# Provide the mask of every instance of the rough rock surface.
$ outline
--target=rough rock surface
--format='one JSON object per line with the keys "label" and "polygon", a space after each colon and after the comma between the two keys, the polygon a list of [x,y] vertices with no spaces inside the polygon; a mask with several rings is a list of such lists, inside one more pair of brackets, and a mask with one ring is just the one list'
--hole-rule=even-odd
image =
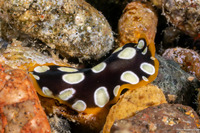
{"label": "rough rock surface", "polygon": [[54,0],[50,1],[42,0],[30,0],[26,1],[22,0],[18,1],[14,0],[1,0],[0,3],[1,12],[0,13],[0,18],[7,23],[14,29],[19,31],[19,33],[27,34],[32,37],[39,39],[48,45],[53,49],[57,49],[61,55],[66,56],[79,57],[83,59],[98,59],[104,55],[112,48],[114,39],[111,28],[108,23],[104,16],[89,4],[82,0]]}
{"label": "rough rock surface", "polygon": [[138,39],[142,36],[140,35],[145,35],[146,38],[148,43],[150,44],[154,43],[154,40],[157,28],[157,23],[158,19],[154,10],[150,5],[141,3],[142,2],[130,2],[125,8],[122,15],[119,20],[118,26],[119,36],[119,42],[121,47],[127,43],[139,42],[138,41]]}
{"label": "rough rock surface", "polygon": [[173,48],[165,50],[165,51],[162,56],[167,59],[172,60],[173,60],[179,64],[184,71],[185,69],[185,71],[190,73],[197,77],[199,80],[200,78],[200,55],[196,52],[193,50],[184,48],[176,47],[178,48]]}
{"label": "rough rock surface", "polygon": [[153,4],[160,8],[162,8],[162,14],[166,17],[167,21],[171,23],[173,26],[177,27],[185,33],[193,37],[195,37],[199,35],[200,33],[200,1],[198,0],[150,0],[154,3]]}
{"label": "rough rock surface", "polygon": [[127,119],[123,119],[115,122],[111,129],[111,133],[147,133],[151,132],[166,133],[184,132],[189,133],[199,133],[200,129],[200,124],[198,115],[196,113],[191,107],[178,104],[161,104],[161,105],[150,107],[141,111],[137,113],[132,117]]}
{"label": "rough rock surface", "polygon": [[156,57],[159,61],[159,70],[157,78],[156,78],[152,83],[156,85],[163,90],[164,93],[168,102],[171,103],[177,103],[187,105],[194,105],[195,101],[196,103],[197,96],[196,94],[197,90],[200,86],[200,82],[192,75],[188,73],[181,69],[179,65],[175,62],[171,60],[167,60],[162,57],[158,55],[156,55]]}
{"label": "rough rock surface", "polygon": [[9,67],[5,65],[0,64],[0,132],[3,133],[15,133],[19,132],[24,133],[30,132],[28,133],[34,133],[38,132],[43,133],[50,133],[51,131],[46,115],[43,110],[41,106],[35,90],[29,76],[25,71],[17,69],[12,69]]}

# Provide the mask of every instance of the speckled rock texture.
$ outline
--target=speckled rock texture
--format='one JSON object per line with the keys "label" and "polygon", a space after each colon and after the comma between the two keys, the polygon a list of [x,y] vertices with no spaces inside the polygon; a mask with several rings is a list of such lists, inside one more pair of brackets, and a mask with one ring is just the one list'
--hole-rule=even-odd
{"label": "speckled rock texture", "polygon": [[172,60],[173,60],[179,64],[183,70],[184,70],[192,74],[198,78],[200,81],[200,55],[196,52],[193,50],[184,48],[176,47],[178,48],[173,48],[165,50],[165,51],[162,56],[167,59]]}
{"label": "speckled rock texture", "polygon": [[70,56],[79,58],[84,59],[98,59],[106,53],[112,49],[114,39],[111,28],[108,23],[104,16],[89,4],[82,0],[54,0],[50,1],[42,0],[30,0],[26,1],[6,0],[1,0],[0,3],[1,12],[0,13],[0,18],[7,23],[13,28],[21,33],[29,35],[31,37],[39,39],[45,43],[53,49],[57,49],[60,53],[62,55],[66,57]]}
{"label": "speckled rock texture", "polygon": [[108,21],[110,25],[111,25],[114,32],[117,32],[118,22],[119,19],[122,14],[125,7],[128,3],[133,1],[135,0],[85,0],[97,9],[102,12]]}
{"label": "speckled rock texture", "polygon": [[198,0],[151,0],[156,6],[162,8],[162,13],[166,18],[173,26],[177,27],[185,33],[193,37],[199,36],[197,35],[200,34],[200,1]]}
{"label": "speckled rock texture", "polygon": [[71,129],[69,124],[67,120],[65,118],[59,117],[57,115],[53,115],[48,118],[48,119],[51,126],[52,133],[73,133],[69,130]]}
{"label": "speckled rock texture", "polygon": [[112,106],[106,119],[106,122],[103,129],[103,133],[110,133],[110,129],[115,121],[129,117],[133,116],[135,113],[151,106],[155,106],[164,103],[166,103],[166,100],[164,95],[161,89],[160,90],[157,86],[151,85],[147,85],[136,89],[130,90],[127,91],[120,99],[116,104]]}
{"label": "speckled rock texture", "polygon": [[161,104],[161,105],[150,107],[139,112],[131,118],[123,119],[115,122],[111,129],[111,133],[148,133],[152,132],[161,133],[189,133],[199,133],[200,131],[200,124],[198,115],[196,113],[191,107],[178,104]]}
{"label": "speckled rock texture", "polygon": [[120,17],[118,25],[119,39],[120,46],[122,46],[128,43],[137,42],[138,42],[138,39],[143,35],[145,35],[146,38],[148,43],[150,44],[154,43],[155,36],[157,28],[157,23],[158,19],[154,10],[151,6],[151,5],[140,3],[142,2],[130,2],[125,8],[123,12],[123,15]]}
{"label": "speckled rock texture", "polygon": [[51,131],[46,115],[44,112],[39,100],[36,92],[28,74],[25,71],[17,69],[13,69],[5,65],[0,64],[0,118],[0,132],[3,133],[28,133],[26,132],[33,133],[50,133]]}
{"label": "speckled rock texture", "polygon": [[168,102],[171,103],[177,103],[187,105],[193,105],[196,101],[197,97],[196,92],[197,92],[197,88],[200,88],[200,84],[199,80],[192,75],[186,72],[180,68],[179,64],[171,60],[164,59],[164,58],[158,55],[156,55],[156,57],[159,61],[159,70],[157,78],[152,82],[152,83],[156,85],[163,90],[164,93]]}

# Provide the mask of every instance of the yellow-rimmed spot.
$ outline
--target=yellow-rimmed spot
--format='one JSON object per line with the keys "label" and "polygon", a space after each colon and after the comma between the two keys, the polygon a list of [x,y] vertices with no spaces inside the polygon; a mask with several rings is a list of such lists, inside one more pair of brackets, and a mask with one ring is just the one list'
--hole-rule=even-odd
{"label": "yellow-rimmed spot", "polygon": [[140,69],[146,73],[150,75],[153,75],[155,72],[155,67],[151,64],[144,62],[146,63],[142,63],[140,66]]}
{"label": "yellow-rimmed spot", "polygon": [[58,97],[62,100],[66,101],[74,96],[72,95],[75,94],[76,90],[75,92],[75,89],[72,88],[68,88],[64,90],[59,93]]}
{"label": "yellow-rimmed spot", "polygon": [[142,75],[142,79],[147,82],[149,81],[147,77],[143,76]]}
{"label": "yellow-rimmed spot", "polygon": [[115,96],[117,96],[120,88],[120,85],[117,85],[113,90],[114,97]]}
{"label": "yellow-rimmed spot", "polygon": [[147,52],[147,47],[143,50],[142,54],[145,55]]}
{"label": "yellow-rimmed spot", "polygon": [[118,54],[118,58],[123,59],[132,59],[136,54],[136,50],[134,48],[130,48],[128,47],[123,50]]}
{"label": "yellow-rimmed spot", "polygon": [[123,47],[120,47],[116,49],[113,53],[115,53],[123,49],[121,48]]}
{"label": "yellow-rimmed spot", "polygon": [[98,73],[104,70],[106,66],[106,63],[104,62],[101,63],[92,68],[92,70],[94,73]]}
{"label": "yellow-rimmed spot", "polygon": [[95,104],[99,107],[103,107],[108,103],[110,98],[109,99],[109,95],[106,88],[102,86],[103,87],[100,87],[96,90],[94,94],[94,98]]}
{"label": "yellow-rimmed spot", "polygon": [[127,71],[123,73],[122,73],[121,77],[120,77],[122,81],[132,84],[137,84],[139,81],[139,79],[137,75],[131,71]]}
{"label": "yellow-rimmed spot", "polygon": [[43,73],[51,69],[47,66],[38,66],[34,68],[34,71],[38,73]]}
{"label": "yellow-rimmed spot", "polygon": [[40,80],[40,77],[36,75],[31,72],[30,72],[36,80]]}
{"label": "yellow-rimmed spot", "polygon": [[46,87],[42,87],[42,91],[45,95],[49,96],[53,96],[53,95],[52,91],[48,88]]}
{"label": "yellow-rimmed spot", "polygon": [[57,68],[57,69],[63,72],[74,72],[79,71],[77,69],[68,67],[61,67]]}
{"label": "yellow-rimmed spot", "polygon": [[85,77],[83,73],[72,73],[68,74],[64,74],[62,77],[63,81],[69,84],[75,84],[79,83],[84,80]]}
{"label": "yellow-rimmed spot", "polygon": [[154,61],[155,59],[155,57],[151,56],[150,59]]}
{"label": "yellow-rimmed spot", "polygon": [[76,110],[77,111],[84,111],[85,110],[87,106],[85,102],[81,100],[79,100],[75,102],[72,106],[72,108]]}
{"label": "yellow-rimmed spot", "polygon": [[139,49],[143,49],[145,45],[145,44],[144,40],[140,40],[137,45],[138,50]]}

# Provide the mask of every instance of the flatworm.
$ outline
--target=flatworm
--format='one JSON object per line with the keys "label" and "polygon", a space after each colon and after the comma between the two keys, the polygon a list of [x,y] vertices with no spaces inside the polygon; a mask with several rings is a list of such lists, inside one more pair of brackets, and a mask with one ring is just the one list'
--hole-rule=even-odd
{"label": "flatworm", "polygon": [[158,71],[159,64],[155,56],[155,45],[147,45],[146,40],[141,38],[137,43],[129,43],[119,48],[112,53],[107,59],[95,66],[91,68],[79,69],[68,67],[63,66],[49,65],[36,66],[31,73],[33,81],[38,93],[43,96],[48,97],[52,97],[69,106],[73,109],[79,112],[92,113],[99,112],[103,108],[111,104],[116,103],[123,89],[133,89],[147,84],[151,82],[156,78]]}

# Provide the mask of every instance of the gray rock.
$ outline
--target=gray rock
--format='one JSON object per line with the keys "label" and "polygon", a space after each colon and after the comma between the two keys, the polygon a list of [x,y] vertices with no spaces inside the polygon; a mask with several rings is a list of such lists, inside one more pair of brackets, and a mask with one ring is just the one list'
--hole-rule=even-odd
{"label": "gray rock", "polygon": [[31,37],[39,39],[45,43],[53,49],[57,49],[60,53],[62,55],[66,57],[69,56],[76,57],[84,59],[99,59],[108,52],[112,48],[114,40],[112,30],[104,16],[89,4],[82,0],[54,0],[50,1],[44,0],[30,0],[26,1],[22,0],[1,0],[0,5],[1,12],[0,13],[0,18],[7,23],[14,29],[19,31],[19,33],[27,34]]}

